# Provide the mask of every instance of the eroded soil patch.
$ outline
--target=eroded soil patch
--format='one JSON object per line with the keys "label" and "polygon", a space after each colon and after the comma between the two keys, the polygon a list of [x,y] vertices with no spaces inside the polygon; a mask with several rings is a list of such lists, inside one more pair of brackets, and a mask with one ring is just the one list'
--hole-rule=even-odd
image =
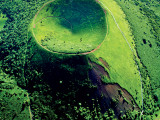
{"label": "eroded soil patch", "polygon": [[107,106],[107,108],[112,108],[115,112],[116,116],[119,117],[126,113],[129,110],[140,110],[140,108],[138,106],[135,102],[132,96],[128,91],[123,88],[118,84],[117,83],[113,84],[107,84],[103,83],[102,78],[103,80],[103,76],[107,76],[109,80],[110,79],[109,74],[104,68],[96,63],[93,62],[89,60],[89,64],[93,67],[92,68],[89,72],[89,77],[92,81],[94,85],[97,85],[98,89],[98,93],[104,95],[104,101]]}

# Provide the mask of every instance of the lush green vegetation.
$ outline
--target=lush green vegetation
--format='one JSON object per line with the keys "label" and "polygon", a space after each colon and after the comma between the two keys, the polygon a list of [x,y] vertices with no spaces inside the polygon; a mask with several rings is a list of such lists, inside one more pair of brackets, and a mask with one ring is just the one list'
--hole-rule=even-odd
{"label": "lush green vegetation", "polygon": [[89,52],[96,48],[101,44],[105,37],[107,32],[107,27],[105,18],[105,14],[102,8],[95,1],[91,0],[87,1],[79,0],[80,1],[73,0],[70,2],[62,0],[58,0],[56,1],[50,2],[44,5],[37,14],[36,14],[31,27],[32,32],[34,36],[38,43],[46,49],[52,52],[67,53],[80,53]]}
{"label": "lush green vegetation", "polygon": [[[138,105],[140,106],[142,105],[141,86],[141,82],[138,69],[137,68],[132,51],[124,38],[122,34],[118,28],[110,12],[107,13],[107,17],[106,19],[108,20],[109,28],[108,34],[100,49],[99,49],[93,53],[97,59],[102,58],[109,64],[110,68],[111,69],[106,68],[106,69],[109,73],[111,79],[106,78],[103,80],[107,83],[119,83],[121,87],[122,87],[129,91],[135,99]],[[128,41],[135,54],[134,46],[134,42],[132,34],[130,28],[129,30],[129,25],[127,21],[125,20],[125,16],[123,12],[117,4],[113,0],[109,0],[105,2],[103,1],[99,1],[103,3],[102,6],[103,6],[105,10],[107,6],[112,12],[120,27],[126,36],[126,37]],[[101,61],[98,62],[101,64],[103,64],[99,62]]]}
{"label": "lush green vegetation", "polygon": [[[5,24],[3,30],[6,31],[2,33],[0,40],[0,47],[1,55],[0,53],[1,66],[2,70],[9,75],[8,81],[11,81],[9,77],[14,76],[13,82],[17,81],[15,84],[15,89],[7,91],[7,94],[11,92],[14,94],[18,94],[17,97],[12,97],[14,98],[0,96],[4,101],[10,99],[14,102],[13,106],[17,103],[17,107],[10,107],[10,110],[13,114],[3,111],[0,115],[1,118],[5,118],[5,116],[10,114],[10,119],[23,119],[25,115],[28,115],[24,118],[29,118],[29,105],[33,114],[33,119],[85,119],[89,113],[92,119],[99,117],[104,118],[104,117],[113,118],[114,114],[112,110],[106,112],[105,116],[101,112],[101,110],[97,108],[97,102],[99,98],[96,96],[95,92],[97,89],[92,85],[90,81],[87,77],[87,73],[89,68],[86,56],[73,56],[57,54],[50,53],[43,50],[36,44],[34,39],[31,33],[28,33],[28,28],[36,13],[46,1],[25,1],[17,0],[13,2],[11,1],[6,1],[0,2],[0,10],[7,15],[8,19]],[[29,97],[30,101],[27,105],[26,109],[21,109],[22,102],[26,100],[26,94],[23,98],[23,93],[19,96],[18,96],[21,92],[21,88],[25,89],[29,93]],[[2,103],[2,107],[7,107],[4,109],[8,109],[8,106],[12,106],[12,102],[8,103],[7,101],[7,105]],[[3,95],[5,95],[6,91],[3,87]],[[17,87],[17,83],[21,87]],[[22,112],[24,116],[20,116]],[[14,114],[16,110],[18,113]],[[20,96],[19,102],[18,100]],[[16,102],[13,101],[17,100]]]}
{"label": "lush green vegetation", "polygon": [[[129,47],[120,31],[117,27],[111,13],[107,12],[106,18],[109,30],[107,36],[99,50],[87,56],[78,55],[74,56],[50,53],[45,51],[40,46],[36,44],[31,32],[27,32],[34,17],[37,12],[48,0],[14,0],[12,1],[4,0],[0,2],[0,9],[4,15],[6,15],[8,19],[3,24],[1,28],[4,32],[0,32],[0,65],[2,70],[0,76],[0,102],[0,119],[5,119],[7,115],[9,119],[22,119],[26,118],[31,119],[31,112],[34,114],[33,119],[103,119],[139,119],[140,117],[143,119],[154,119],[159,118],[159,106],[155,103],[159,103],[159,93],[158,84],[155,85],[159,78],[154,77],[155,73],[158,77],[158,64],[156,68],[157,58],[153,60],[154,62],[151,70],[148,66],[152,66],[150,54],[157,55],[159,42],[158,38],[158,25],[159,13],[157,8],[155,7],[158,2],[156,0],[151,2],[143,1],[132,1],[116,0],[123,10],[112,0],[100,1],[105,5],[101,5],[107,10],[105,6],[111,10],[119,26],[125,35],[128,41],[131,46]],[[105,107],[104,101],[104,96],[97,93],[97,86],[92,84],[92,83],[88,78],[88,72],[90,68],[87,57],[104,67],[111,79],[104,77],[103,82],[112,83],[117,83],[131,94],[139,106],[141,106],[141,85],[140,78],[135,61],[136,60],[139,66],[141,72],[143,83],[144,106],[143,107],[144,112],[142,116],[140,111],[128,111],[123,115],[117,117],[113,110]],[[47,17],[49,18],[42,21],[42,24],[51,19],[56,19]],[[142,49],[149,57],[144,57]],[[119,101],[113,99],[114,105]],[[100,58],[106,62],[96,60]],[[58,19],[57,22],[61,20],[64,21],[64,19]],[[131,26],[130,27],[127,21],[128,20]],[[144,34],[142,30],[146,30]],[[151,39],[148,35],[152,35]],[[136,52],[138,52],[139,60]],[[152,69],[156,72],[152,73]],[[147,39],[151,40],[150,43]],[[123,99],[127,102],[126,98]],[[145,28],[141,25],[145,25]],[[133,54],[130,48],[132,48]],[[154,54],[153,51],[157,51]]]}
{"label": "lush green vegetation", "polygon": [[15,119],[15,120],[22,119],[30,119],[30,108],[29,103],[30,105],[30,99],[28,97],[28,93],[24,90],[22,88],[18,87],[16,83],[15,78],[11,77],[10,77],[6,74],[1,71],[0,74],[0,106],[0,118],[1,120],[8,119],[8,120]]}
{"label": "lush green vegetation", "polygon": [[[143,78],[144,99],[144,110],[145,108],[144,114],[147,115],[145,116],[154,114],[155,113],[153,112],[158,110],[159,102],[160,100],[159,92],[160,85],[159,87],[160,82],[159,79],[160,71],[160,67],[159,54],[160,56],[159,49],[159,41],[160,36],[159,31],[160,22],[159,21],[160,17],[159,10],[159,1],[155,0],[150,0],[152,1],[147,0],[143,1],[142,0],[138,1],[134,0],[135,1],[131,1],[121,0],[122,1],[116,0],[117,2],[121,7],[125,13],[126,14],[126,18],[129,22],[131,26],[133,34],[135,39],[136,47],[137,52],[142,64],[143,64],[143,69],[142,67],[141,71]],[[150,77],[148,79],[147,75],[148,76]],[[156,119],[155,114],[154,116]],[[158,102],[158,107],[157,105]]]}
{"label": "lush green vegetation", "polygon": [[[123,0],[119,1],[117,0],[117,1],[122,8],[124,10],[128,20],[131,25],[135,39],[136,45],[136,49],[138,53],[138,55],[141,61],[148,72],[147,72],[151,80],[152,85],[151,83],[153,89],[160,88],[160,80],[159,82],[160,74],[160,62],[159,57],[160,53],[159,48],[160,42],[159,44],[160,33],[159,29],[160,23],[159,21],[160,17],[158,9],[159,7],[159,1],[155,0],[147,1],[149,0],[143,1],[127,1]],[[141,23],[142,24],[137,24],[137,23]]]}
{"label": "lush green vegetation", "polygon": [[2,14],[1,10],[0,13],[0,32],[2,30],[5,24],[6,20],[7,20],[6,15]]}

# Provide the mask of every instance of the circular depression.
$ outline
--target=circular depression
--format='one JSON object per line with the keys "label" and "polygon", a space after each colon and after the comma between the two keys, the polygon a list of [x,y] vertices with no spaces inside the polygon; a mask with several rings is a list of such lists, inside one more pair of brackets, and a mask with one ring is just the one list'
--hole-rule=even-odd
{"label": "circular depression", "polygon": [[96,1],[92,0],[85,1],[83,0],[71,0],[73,1],[65,0],[56,0],[47,3],[41,8],[35,16],[34,20],[33,21],[33,25],[32,32],[35,39],[42,47],[49,51],[59,53],[73,54],[84,53],[90,53],[91,51],[95,51],[100,45],[102,43],[106,36],[107,32],[107,26],[105,14],[103,10],[99,4]]}

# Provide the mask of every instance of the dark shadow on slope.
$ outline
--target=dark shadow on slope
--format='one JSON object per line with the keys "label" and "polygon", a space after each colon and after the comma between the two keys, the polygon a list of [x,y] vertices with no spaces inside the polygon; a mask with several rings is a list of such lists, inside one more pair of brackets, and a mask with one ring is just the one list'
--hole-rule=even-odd
{"label": "dark shadow on slope", "polygon": [[59,19],[60,23],[59,24],[66,28],[72,31],[73,34],[76,33],[74,34],[84,31],[95,30],[100,29],[98,30],[103,29],[103,33],[100,33],[105,37],[107,27],[106,26],[105,14],[103,10],[99,4],[96,1],[92,0],[87,1],[83,0],[73,0],[69,2],[68,0],[57,0],[56,2],[52,2],[50,5],[50,8],[51,6],[53,16],[58,16],[66,19],[72,24],[73,28],[72,30],[70,26],[66,25],[63,19]]}

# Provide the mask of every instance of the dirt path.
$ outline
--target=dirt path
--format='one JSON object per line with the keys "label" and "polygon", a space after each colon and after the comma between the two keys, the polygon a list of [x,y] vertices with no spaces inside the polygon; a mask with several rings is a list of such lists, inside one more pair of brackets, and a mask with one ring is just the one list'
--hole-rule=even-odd
{"label": "dirt path", "polygon": [[52,2],[56,0],[51,0],[53,1],[50,1],[43,5],[40,9],[36,14],[33,20],[33,28],[35,25],[35,20],[37,17],[37,16],[42,9],[47,5]]}
{"label": "dirt path", "polygon": [[[30,105],[28,106],[29,108],[30,120],[34,120],[31,118],[33,118],[33,114],[32,114]],[[27,97],[29,101],[30,101],[28,93],[27,92]]]}
{"label": "dirt path", "polygon": [[99,62],[100,60],[102,64],[107,68],[109,69],[107,70],[110,70],[110,66],[109,65],[104,59],[100,57],[99,60]]}

